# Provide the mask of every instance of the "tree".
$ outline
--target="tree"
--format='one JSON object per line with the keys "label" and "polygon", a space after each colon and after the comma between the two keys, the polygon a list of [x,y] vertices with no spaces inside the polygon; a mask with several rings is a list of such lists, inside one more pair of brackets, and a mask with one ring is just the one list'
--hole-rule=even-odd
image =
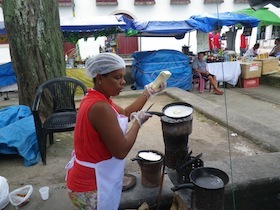
{"label": "tree", "polygon": [[63,76],[66,74],[65,65],[65,60],[63,48],[63,36],[60,26],[58,6],[57,0],[4,0],[2,5],[4,17],[5,26],[10,47],[11,60],[15,74],[17,79],[18,89],[19,104],[32,107],[33,102],[37,86],[47,80],[54,77]]}

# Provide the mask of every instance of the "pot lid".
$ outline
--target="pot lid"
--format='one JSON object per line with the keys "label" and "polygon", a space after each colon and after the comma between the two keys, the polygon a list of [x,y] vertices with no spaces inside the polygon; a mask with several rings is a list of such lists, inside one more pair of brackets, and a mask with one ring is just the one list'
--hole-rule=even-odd
{"label": "pot lid", "polygon": [[146,152],[139,152],[138,155],[140,157],[143,159],[150,161],[159,161],[162,157],[162,156],[154,152],[148,151]]}
{"label": "pot lid", "polygon": [[172,118],[179,118],[186,117],[192,114],[193,110],[193,108],[188,106],[182,105],[171,105],[173,106],[166,107],[166,109],[164,111],[164,115],[165,115]]}

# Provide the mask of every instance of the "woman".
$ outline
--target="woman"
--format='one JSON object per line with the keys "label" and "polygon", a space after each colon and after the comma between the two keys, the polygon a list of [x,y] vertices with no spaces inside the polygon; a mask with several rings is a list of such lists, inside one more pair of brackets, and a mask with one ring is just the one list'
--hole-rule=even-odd
{"label": "woman", "polygon": [[[146,85],[142,94],[130,105],[124,109],[114,103],[109,97],[119,95],[126,83],[124,79],[125,73],[125,61],[119,56],[112,53],[102,53],[94,57],[88,59],[85,64],[87,77],[93,78],[94,88],[89,90],[80,105],[77,117],[74,135],[74,149],[71,160],[66,167],[68,170],[67,177],[67,187],[69,192],[69,196],[74,205],[81,209],[113,210],[118,209],[120,201],[122,188],[122,182],[124,171],[125,161],[124,159],[134,144],[140,127],[146,122],[151,115],[141,110],[149,98],[151,96],[161,92],[165,87],[164,83],[157,91],[152,89],[150,84]],[[134,121],[130,129],[127,131],[128,118]]]}

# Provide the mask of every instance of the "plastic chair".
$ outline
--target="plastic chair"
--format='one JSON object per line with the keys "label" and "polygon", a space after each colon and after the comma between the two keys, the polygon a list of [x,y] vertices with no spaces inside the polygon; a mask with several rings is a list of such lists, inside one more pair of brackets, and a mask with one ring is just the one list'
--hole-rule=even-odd
{"label": "plastic chair", "polygon": [[[207,89],[206,86],[207,82],[208,82],[210,81],[205,81],[199,72],[195,72],[193,75],[193,79],[192,84],[193,82],[192,91],[194,90],[194,87],[197,83],[198,85],[198,89],[200,93],[203,93],[205,88],[206,89]],[[211,90],[211,84],[209,84],[209,93]]]}
{"label": "plastic chair", "polygon": [[46,165],[46,158],[47,136],[49,136],[49,141],[50,145],[53,144],[53,136],[55,132],[60,132],[73,131],[75,126],[76,117],[77,111],[75,103],[75,95],[80,92],[82,95],[86,95],[87,90],[86,86],[80,81],[76,79],[68,77],[59,77],[57,78],[51,79],[41,84],[38,88],[36,92],[35,98],[32,109],[35,124],[38,143],[40,153],[43,164]]}
{"label": "plastic chair", "polygon": [[192,92],[194,89],[194,87],[197,83],[198,85],[198,89],[200,93],[203,93],[205,88],[205,81],[202,77],[200,73],[197,72],[193,74],[193,81]]}

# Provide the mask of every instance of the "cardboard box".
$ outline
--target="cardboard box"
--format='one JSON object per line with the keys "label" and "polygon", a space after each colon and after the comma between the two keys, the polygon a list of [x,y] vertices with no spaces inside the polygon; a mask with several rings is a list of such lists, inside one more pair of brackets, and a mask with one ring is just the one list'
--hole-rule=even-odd
{"label": "cardboard box", "polygon": [[280,58],[273,57],[269,57],[265,59],[254,59],[254,61],[261,61],[262,63],[262,75],[265,75],[275,73],[278,71],[279,59]]}
{"label": "cardboard box", "polygon": [[241,79],[243,89],[244,88],[258,87],[259,85],[259,78],[252,78],[248,79]]}
{"label": "cardboard box", "polygon": [[256,61],[251,61],[253,62],[245,63],[241,62],[240,64],[241,68],[241,78],[246,79],[250,78],[254,78],[261,77],[262,71],[262,62]]}

